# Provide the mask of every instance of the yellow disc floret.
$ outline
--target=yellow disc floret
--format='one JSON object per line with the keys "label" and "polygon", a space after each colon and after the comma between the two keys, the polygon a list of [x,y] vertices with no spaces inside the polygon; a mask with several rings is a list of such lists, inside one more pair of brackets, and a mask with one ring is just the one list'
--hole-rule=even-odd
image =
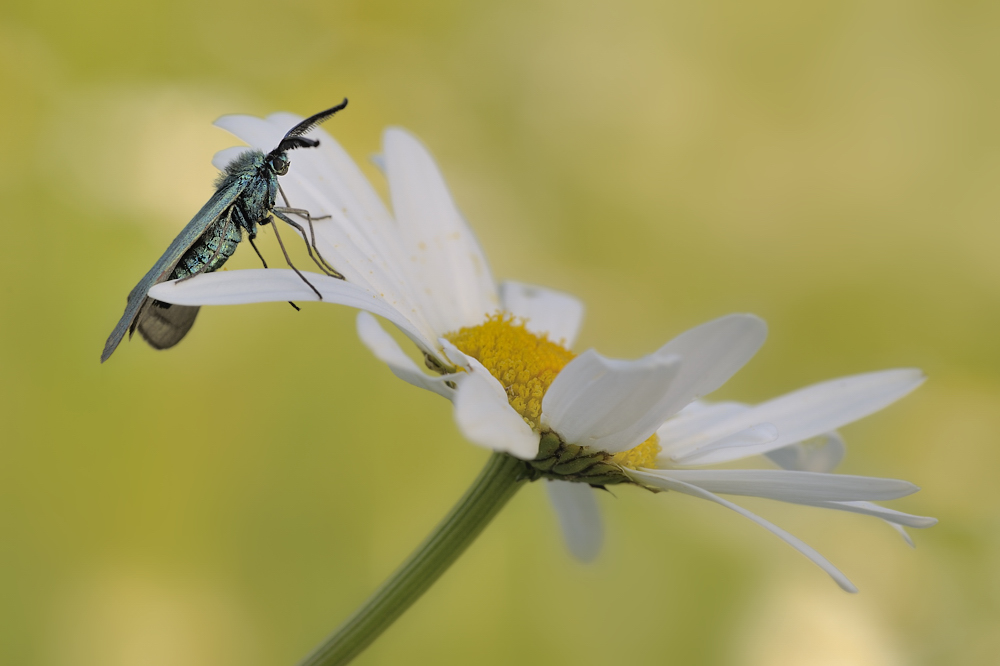
{"label": "yellow disc floret", "polygon": [[556,376],[575,355],[559,344],[527,331],[524,320],[515,321],[513,316],[508,314],[496,314],[487,318],[486,323],[473,327],[466,327],[445,336],[451,342],[462,352],[477,359],[504,387],[510,404],[534,429],[538,430],[542,398]]}
{"label": "yellow disc floret", "polygon": [[[559,372],[574,358],[574,354],[561,345],[548,339],[546,335],[537,335],[527,330],[524,320],[515,319],[512,314],[498,314],[490,315],[482,325],[464,328],[444,336],[462,352],[478,360],[505,389],[510,406],[537,432],[540,428],[541,405],[544,395]],[[631,450],[609,456],[608,462],[628,468],[652,467],[660,447],[654,435]]]}
{"label": "yellow disc floret", "polygon": [[646,440],[634,448],[615,454],[611,456],[611,461],[621,466],[633,469],[637,469],[641,467],[650,468],[654,468],[657,456],[661,450],[657,435],[654,434]]}

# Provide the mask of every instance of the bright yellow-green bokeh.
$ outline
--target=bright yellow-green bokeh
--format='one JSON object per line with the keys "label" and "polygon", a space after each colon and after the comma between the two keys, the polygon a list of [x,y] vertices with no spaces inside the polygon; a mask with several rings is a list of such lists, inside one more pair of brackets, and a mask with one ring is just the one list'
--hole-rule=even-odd
{"label": "bright yellow-green bokeh", "polygon": [[[850,448],[842,471],[910,479],[924,490],[892,506],[942,519],[936,528],[914,532],[915,552],[877,520],[761,501],[746,503],[821,550],[862,588],[851,597],[787,546],[738,516],[691,498],[622,489],[599,497],[607,523],[607,545],[597,564],[583,567],[567,557],[540,484],[524,489],[459,563],[356,663],[363,664],[731,664],[743,666],[993,663],[1000,651],[1000,335],[1000,5],[988,2],[390,2],[5,2],[0,9],[0,189],[5,205],[0,268],[0,663],[53,666],[277,666],[294,664],[374,589],[462,493],[488,455],[460,439],[445,401],[397,381],[355,338],[353,311],[321,304],[205,308],[188,340],[166,353],[133,340],[102,366],[97,358],[130,289],[212,191],[211,154],[233,142],[209,123],[223,113],[315,112],[349,96],[350,107],[326,126],[370,174],[384,125],[403,124],[431,147],[498,276],[571,290],[589,310],[578,348],[634,358],[701,321],[733,311],[755,311],[772,326],[768,345],[719,395],[752,402],[834,376],[898,366],[922,366],[930,379],[914,396],[843,431]],[[253,254],[241,248],[233,266],[254,266]],[[268,231],[263,251],[279,256]]]}

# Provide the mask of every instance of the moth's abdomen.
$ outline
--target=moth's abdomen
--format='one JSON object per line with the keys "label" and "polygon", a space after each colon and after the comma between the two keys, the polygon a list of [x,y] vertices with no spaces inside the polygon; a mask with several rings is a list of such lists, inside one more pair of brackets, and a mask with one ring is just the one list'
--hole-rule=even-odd
{"label": "moth's abdomen", "polygon": [[242,233],[239,225],[232,220],[227,223],[228,215],[224,215],[207,228],[205,232],[190,248],[182,257],[174,269],[170,279],[178,279],[201,273],[213,272],[219,269],[235,251],[242,238]]}

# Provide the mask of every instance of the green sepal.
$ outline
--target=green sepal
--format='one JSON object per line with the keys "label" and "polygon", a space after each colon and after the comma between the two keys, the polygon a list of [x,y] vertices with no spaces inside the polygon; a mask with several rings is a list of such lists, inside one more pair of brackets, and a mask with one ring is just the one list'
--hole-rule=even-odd
{"label": "green sepal", "polygon": [[531,461],[530,464],[531,466],[540,471],[548,471],[552,469],[558,462],[558,457],[553,456],[544,460],[538,461]]}
{"label": "green sepal", "polygon": [[558,454],[558,459],[560,464],[574,460],[580,456],[583,449],[581,446],[572,444],[565,444],[562,450]]}
{"label": "green sepal", "polygon": [[612,476],[616,475],[621,476],[623,474],[618,466],[604,462],[599,462],[586,470],[582,475],[585,477],[598,476]]}
{"label": "green sepal", "polygon": [[540,439],[539,452],[535,459],[528,462],[523,477],[533,481],[542,478],[585,483],[599,486],[626,483],[635,483],[624,472],[620,466],[612,462],[612,455],[605,452],[592,450],[582,446],[563,442],[556,433],[550,431],[542,434]]}
{"label": "green sepal", "polygon": [[562,445],[561,441],[555,433],[547,432],[540,437],[539,451],[535,459],[538,460],[555,456]]}
{"label": "green sepal", "polygon": [[565,462],[561,462],[553,466],[551,469],[552,473],[563,475],[573,475],[582,473],[589,468],[602,463],[604,459],[603,455],[599,455],[582,456]]}
{"label": "green sepal", "polygon": [[625,483],[634,483],[624,474],[620,472],[613,475],[597,476],[592,477],[588,476],[581,477],[575,480],[586,483],[594,487],[600,487]]}

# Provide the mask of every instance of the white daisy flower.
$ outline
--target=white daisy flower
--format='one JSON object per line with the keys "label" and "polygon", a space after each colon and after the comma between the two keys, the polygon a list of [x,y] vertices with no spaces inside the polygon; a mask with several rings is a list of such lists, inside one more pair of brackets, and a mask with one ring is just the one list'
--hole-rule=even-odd
{"label": "white daisy flower", "polygon": [[[853,584],[821,555],[791,534],[719,495],[746,495],[879,517],[896,527],[928,527],[937,521],[892,510],[872,503],[912,494],[918,487],[905,481],[830,473],[845,451],[836,429],[881,409],[915,389],[924,380],[920,371],[907,369],[864,374],[816,384],[753,407],[734,403],[706,403],[698,400],[721,386],[755,354],[766,338],[766,324],[753,315],[728,315],[686,332],[640,360],[611,360],[590,349],[578,355],[570,351],[582,321],[582,303],[567,294],[514,282],[495,283],[483,253],[456,206],[432,157],[419,141],[402,129],[391,128],[384,133],[383,152],[376,160],[388,179],[393,215],[343,149],[322,129],[312,130],[321,146],[294,154],[292,168],[280,181],[289,205],[310,211],[315,220],[316,248],[347,280],[308,274],[325,301],[359,308],[357,330],[364,344],[402,380],[451,399],[458,427],[471,442],[524,459],[527,477],[545,479],[571,552],[582,560],[594,559],[601,545],[601,525],[592,488],[625,483],[656,491],[676,491],[711,501],[738,512],[778,536],[829,573],[844,590],[857,591]],[[291,270],[223,271],[155,286],[149,294],[158,300],[185,305],[215,305],[288,300],[317,300],[313,291]],[[225,116],[215,123],[256,148],[269,150],[300,117],[276,113],[266,119],[243,116]],[[371,314],[386,318],[418,346],[428,371],[415,364]],[[760,458],[770,469],[701,469],[750,457]],[[220,168],[246,147],[219,152],[213,163]]]}

